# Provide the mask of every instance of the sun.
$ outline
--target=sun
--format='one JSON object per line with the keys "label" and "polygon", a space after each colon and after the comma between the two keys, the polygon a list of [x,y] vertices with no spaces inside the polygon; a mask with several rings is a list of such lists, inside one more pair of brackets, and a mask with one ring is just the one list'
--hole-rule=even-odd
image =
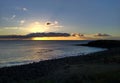
{"label": "sun", "polygon": [[35,32],[33,33],[38,32],[44,32],[48,31],[48,27],[44,25],[46,24],[42,23],[35,21],[37,22],[30,23],[28,26],[29,32]]}

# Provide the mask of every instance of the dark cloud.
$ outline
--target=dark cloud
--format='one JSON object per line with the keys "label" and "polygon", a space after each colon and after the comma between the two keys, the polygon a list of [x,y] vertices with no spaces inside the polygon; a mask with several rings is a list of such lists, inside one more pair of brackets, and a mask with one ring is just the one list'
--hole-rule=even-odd
{"label": "dark cloud", "polygon": [[0,38],[4,39],[5,38],[30,38],[28,36],[24,35],[4,35],[0,36]]}
{"label": "dark cloud", "polygon": [[32,33],[25,35],[7,35],[3,36],[5,35],[1,36],[0,37],[1,39],[8,38],[15,38],[22,39],[36,37],[65,37],[72,36],[68,33],[60,33],[50,32],[48,33]]}
{"label": "dark cloud", "polygon": [[31,33],[25,36],[32,37],[56,37],[62,36],[66,37],[71,35],[68,33],[58,33],[51,32],[47,33]]}
{"label": "dark cloud", "polygon": [[53,23],[47,22],[46,25],[51,25]]}
{"label": "dark cloud", "polygon": [[83,37],[84,35],[85,34],[77,33],[72,33],[71,36],[78,37]]}
{"label": "dark cloud", "polygon": [[102,33],[98,33],[93,36],[100,37],[107,37],[112,35]]}

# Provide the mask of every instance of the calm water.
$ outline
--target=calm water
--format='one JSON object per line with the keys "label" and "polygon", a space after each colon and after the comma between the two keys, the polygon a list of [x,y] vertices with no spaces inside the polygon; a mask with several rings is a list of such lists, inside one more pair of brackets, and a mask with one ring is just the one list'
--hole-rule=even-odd
{"label": "calm water", "polygon": [[0,67],[9,66],[25,64],[33,62],[37,62],[38,61],[52,59],[57,58],[61,58],[65,57],[74,56],[80,55],[84,53],[85,54],[93,52],[101,51],[105,49],[97,48],[88,47],[80,46],[75,46],[72,44],[80,44],[89,42],[87,41],[20,41],[16,40],[18,41],[13,40],[9,41],[5,40],[7,41],[0,41]]}

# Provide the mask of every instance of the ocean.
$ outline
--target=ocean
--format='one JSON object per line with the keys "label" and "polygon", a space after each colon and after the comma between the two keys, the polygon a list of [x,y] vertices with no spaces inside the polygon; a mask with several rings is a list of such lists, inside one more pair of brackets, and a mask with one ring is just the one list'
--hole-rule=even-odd
{"label": "ocean", "polygon": [[84,44],[90,42],[88,41],[41,41],[25,40],[0,40],[0,67],[12,66],[17,65],[27,64],[29,63],[41,61],[46,60],[61,58],[66,57],[72,56],[76,56],[90,53],[95,52],[102,51],[106,49],[92,47],[78,46],[73,45],[76,44]]}

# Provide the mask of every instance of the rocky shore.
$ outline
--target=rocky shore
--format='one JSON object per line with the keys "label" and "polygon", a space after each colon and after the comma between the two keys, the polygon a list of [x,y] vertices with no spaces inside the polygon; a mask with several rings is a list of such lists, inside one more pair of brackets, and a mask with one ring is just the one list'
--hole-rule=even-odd
{"label": "rocky shore", "polygon": [[[105,51],[99,52],[98,52],[80,56],[75,56],[58,59],[43,61],[38,62],[25,65],[9,67],[0,68],[0,83],[120,83],[120,41],[108,40],[100,40],[96,41],[92,41],[87,44],[82,45],[85,46],[89,46],[98,47],[111,48]],[[77,45],[78,46],[81,44]]]}

